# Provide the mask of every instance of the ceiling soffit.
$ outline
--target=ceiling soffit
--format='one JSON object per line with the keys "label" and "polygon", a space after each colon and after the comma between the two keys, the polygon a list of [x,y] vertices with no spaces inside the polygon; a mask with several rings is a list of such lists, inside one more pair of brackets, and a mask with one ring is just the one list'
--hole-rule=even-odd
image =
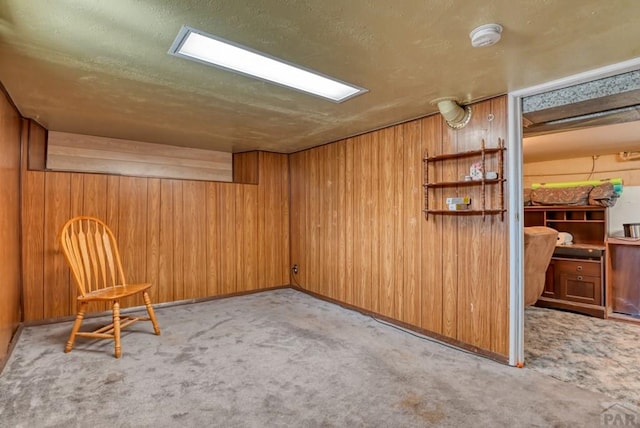
{"label": "ceiling soffit", "polygon": [[530,136],[582,128],[640,120],[640,71],[633,71],[527,97],[522,100],[524,135]]}

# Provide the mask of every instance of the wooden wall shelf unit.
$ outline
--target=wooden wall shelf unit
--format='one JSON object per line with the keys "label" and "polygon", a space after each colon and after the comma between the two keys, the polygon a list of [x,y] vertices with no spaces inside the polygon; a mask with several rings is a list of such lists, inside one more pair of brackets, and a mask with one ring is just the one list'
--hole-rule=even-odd
{"label": "wooden wall shelf unit", "polygon": [[606,241],[607,252],[606,263],[607,280],[606,284],[608,317],[633,322],[640,323],[640,239],[608,237]]}
{"label": "wooden wall shelf unit", "polygon": [[[498,138],[498,146],[494,148],[487,148],[483,138],[480,149],[456,153],[452,153],[429,156],[426,150],[423,158],[424,176],[424,209],[425,219],[430,214],[463,215],[486,215],[499,214],[503,221],[505,212],[503,183],[506,181],[503,174],[504,164],[504,140]],[[441,162],[466,158],[478,158],[482,165],[482,171],[486,172],[487,156],[496,156],[498,161],[497,172],[497,178],[493,179],[484,178],[475,180],[436,181],[430,180],[429,165],[433,164],[434,168]],[[459,187],[480,187],[480,208],[476,209],[458,210],[438,209],[430,208],[429,201],[429,193],[431,189],[444,188],[457,188]],[[497,206],[487,206],[487,193],[490,186],[497,188]]]}
{"label": "wooden wall shelf unit", "polygon": [[593,206],[527,206],[525,210],[524,226],[547,226],[562,232],[569,232],[573,237],[573,244],[557,246],[546,274],[547,278],[544,291],[536,306],[569,310],[602,318],[606,318],[605,281],[605,243],[607,227],[607,211],[605,207]]}

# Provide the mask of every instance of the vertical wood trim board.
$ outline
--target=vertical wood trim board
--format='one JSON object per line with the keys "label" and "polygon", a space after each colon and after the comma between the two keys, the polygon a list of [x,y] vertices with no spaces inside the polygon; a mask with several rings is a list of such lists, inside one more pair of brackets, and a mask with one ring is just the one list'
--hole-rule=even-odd
{"label": "vertical wood trim board", "polygon": [[[157,303],[216,296],[289,284],[289,236],[288,231],[289,189],[288,156],[279,154],[259,153],[261,182],[257,185],[81,173],[31,171],[24,169],[23,228],[23,263],[25,320],[31,321],[74,314],[76,290],[58,246],[58,233],[65,221],[75,215],[94,215],[104,219],[116,234],[128,282],[153,281],[153,301]],[[132,297],[123,305],[141,305],[141,301]],[[105,310],[105,306],[94,305],[91,310]],[[43,138],[38,132],[35,138]]]}
{"label": "vertical wood trim board", "polygon": [[258,151],[253,151],[249,152],[237,153],[233,154],[233,183],[255,184],[259,184],[259,158],[260,156]]}
{"label": "vertical wood trim board", "polygon": [[34,121],[32,120],[27,120],[29,129],[25,131],[25,135],[41,133],[41,137],[30,138],[25,142],[32,142],[32,144],[27,144],[24,149],[23,156],[26,163],[26,167],[31,170],[46,170],[46,156],[47,130]]}
{"label": "vertical wood trim board", "polygon": [[8,346],[20,320],[21,257],[20,226],[20,203],[21,183],[20,179],[21,161],[21,136],[23,132],[23,122],[19,114],[11,104],[3,92],[0,96],[0,238],[2,244],[0,252],[1,261],[0,266],[0,368],[7,354]]}
{"label": "vertical wood trim board", "polygon": [[[304,289],[435,333],[502,356],[508,356],[508,223],[497,216],[475,216],[431,215],[426,220],[423,214],[423,177],[422,158],[426,149],[430,155],[477,149],[483,137],[489,146],[496,146],[498,137],[506,140],[506,100],[502,97],[475,104],[473,118],[468,126],[458,131],[449,129],[438,114],[290,155],[291,193],[291,262],[301,266],[295,281]],[[460,159],[446,162],[437,172],[439,180],[458,180],[469,172],[470,159]],[[437,190],[434,199],[468,195],[480,203],[480,188],[456,187]]]}

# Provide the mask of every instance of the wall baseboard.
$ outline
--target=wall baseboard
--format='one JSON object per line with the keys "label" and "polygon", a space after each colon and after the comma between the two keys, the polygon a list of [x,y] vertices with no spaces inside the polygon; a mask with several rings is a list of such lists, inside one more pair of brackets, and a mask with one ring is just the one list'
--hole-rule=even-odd
{"label": "wall baseboard", "polygon": [[[169,302],[157,303],[152,303],[154,309],[164,308],[189,304],[200,303],[209,301],[253,294],[268,291],[292,288],[289,284],[271,287],[213,296],[191,299],[187,299]],[[58,323],[75,321],[76,314],[68,316],[44,319],[40,320],[26,321],[21,324],[25,327],[28,327],[53,324]],[[119,312],[123,315],[147,310],[144,305],[131,307],[121,308]],[[84,320],[107,316],[111,316],[111,310],[105,311],[85,313]]]}
{"label": "wall baseboard", "polygon": [[442,345],[451,347],[493,360],[503,364],[508,364],[509,360],[508,356],[503,355],[477,347],[468,344],[410,324],[370,311],[327,297],[305,289],[299,286],[291,285],[289,288],[299,291],[318,299],[335,304],[349,310],[353,310],[362,314],[391,325],[396,326],[402,329],[417,333],[423,336],[433,339],[433,341]]}
{"label": "wall baseboard", "polygon": [[24,325],[23,323],[20,323],[17,328],[16,331],[12,337],[11,341],[9,342],[7,352],[3,358],[0,358],[0,375],[2,375],[4,369],[11,356],[14,349],[21,335]]}

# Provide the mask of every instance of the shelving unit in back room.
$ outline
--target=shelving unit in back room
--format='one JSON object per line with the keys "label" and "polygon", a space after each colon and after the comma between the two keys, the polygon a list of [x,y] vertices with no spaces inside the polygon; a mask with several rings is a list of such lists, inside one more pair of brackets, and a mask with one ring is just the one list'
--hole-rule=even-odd
{"label": "shelving unit in back room", "polygon": [[527,206],[525,209],[524,226],[546,226],[572,235],[574,242],[570,245],[557,245],[547,272],[547,278],[544,292],[536,304],[537,306],[569,310],[602,318],[607,316],[605,286],[606,281],[605,264],[605,244],[607,229],[607,208],[598,206]]}

